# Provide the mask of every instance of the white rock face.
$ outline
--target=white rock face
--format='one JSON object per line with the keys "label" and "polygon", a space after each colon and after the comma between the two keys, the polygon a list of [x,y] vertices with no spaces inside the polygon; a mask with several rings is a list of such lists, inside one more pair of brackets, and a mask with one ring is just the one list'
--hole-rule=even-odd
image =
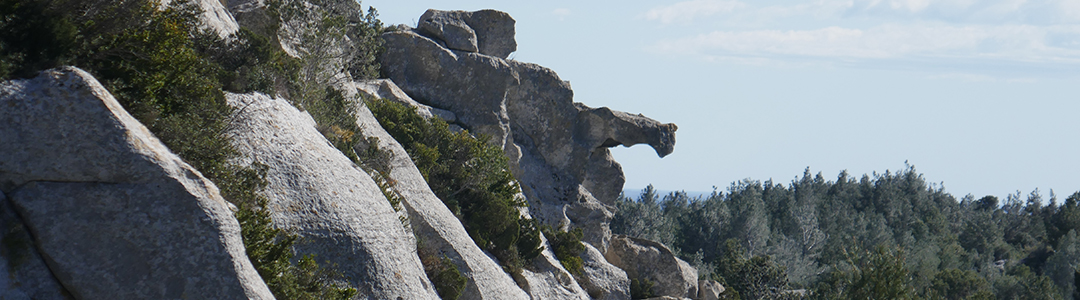
{"label": "white rock face", "polygon": [[35,79],[6,81],[0,86],[0,152],[0,185],[34,238],[34,242],[52,273],[76,299],[164,299],[186,297],[194,299],[274,299],[250,263],[244,251],[238,223],[213,184],[171,152],[142,125],[129,115],[111,95],[89,74],[76,68],[68,67],[41,72]]}
{"label": "white rock face", "polygon": [[588,243],[583,243],[586,250],[581,256],[583,260],[584,275],[588,279],[580,282],[589,294],[596,299],[611,300],[630,299],[630,280],[625,271],[614,265],[608,263],[600,251]]}
{"label": "white rock face", "polygon": [[687,298],[698,297],[698,271],[684,261],[675,257],[669,249],[663,245],[656,242],[619,235],[614,235],[611,240],[609,250],[605,256],[610,263],[626,271],[629,278],[636,279],[646,279],[656,283],[652,290],[654,295],[681,298]]}
{"label": "white rock face", "polygon": [[[390,176],[396,183],[393,187],[404,199],[403,203],[407,211],[414,231],[424,242],[424,246],[452,260],[461,272],[470,279],[460,299],[525,299],[529,296],[520,289],[509,275],[502,271],[501,267],[476,245],[460,222],[433,192],[402,146],[385,131],[366,107],[359,107],[357,124],[365,137],[378,137],[379,148],[390,153]],[[367,144],[361,143],[356,146],[362,148]]]}
{"label": "white rock face", "polygon": [[298,234],[302,240],[295,248],[299,254],[315,254],[320,264],[327,261],[351,279],[350,283],[358,287],[362,297],[373,299],[439,299],[426,276],[416,252],[414,237],[405,228],[375,182],[322,136],[317,130],[314,120],[308,115],[299,111],[283,99],[273,99],[260,93],[242,94],[226,93],[226,100],[238,109],[229,132],[237,149],[252,160],[266,165],[268,186],[265,191],[274,224]]}
{"label": "white rock face", "polygon": [[545,236],[541,235],[544,248],[540,256],[534,259],[531,266],[526,266],[521,273],[525,280],[525,289],[533,299],[581,299],[586,300],[590,299],[589,295],[579,285],[573,277],[562,265],[557,259],[553,253],[551,245],[548,241]]}
{"label": "white rock face", "polygon": [[66,292],[50,271],[34,246],[33,241],[25,226],[19,218],[5,196],[0,192],[0,240],[4,241],[4,247],[0,251],[0,270],[8,270],[8,276],[0,276],[0,299],[17,299],[64,300]]}

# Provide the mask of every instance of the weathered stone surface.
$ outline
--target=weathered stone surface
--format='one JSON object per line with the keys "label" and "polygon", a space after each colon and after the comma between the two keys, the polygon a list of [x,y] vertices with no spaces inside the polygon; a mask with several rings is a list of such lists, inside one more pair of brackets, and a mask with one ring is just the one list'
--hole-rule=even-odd
{"label": "weathered stone surface", "polygon": [[473,12],[459,11],[445,11],[429,9],[419,18],[417,31],[444,44],[450,49],[470,52],[474,52],[505,59],[511,53],[516,51],[515,28],[516,21],[507,13],[495,10],[482,10]]}
{"label": "weathered stone surface", "polygon": [[709,280],[700,280],[698,286],[698,295],[697,300],[718,300],[720,296],[726,289],[719,283],[715,281]]}
{"label": "weathered stone surface", "polygon": [[587,300],[591,298],[579,285],[573,277],[562,265],[555,257],[551,245],[543,235],[540,235],[545,248],[539,256],[533,260],[531,266],[527,266],[522,271],[522,276],[524,279],[523,288],[528,292],[532,299],[576,299]]}
{"label": "weathered stone surface", "polygon": [[359,92],[370,97],[380,98],[389,100],[415,108],[420,115],[426,118],[434,116],[439,118],[449,123],[457,122],[456,115],[451,111],[436,108],[417,102],[410,97],[395,84],[391,80],[385,79],[376,79],[374,80],[356,81],[352,83],[354,88]]}
{"label": "weathered stone surface", "polygon": [[593,299],[610,300],[630,299],[630,280],[623,270],[607,262],[603,255],[594,247],[590,244],[584,243],[586,250],[581,256],[583,260],[584,274],[587,279],[580,282]]}
{"label": "weathered stone surface", "polygon": [[479,53],[505,59],[512,53],[517,50],[517,46],[515,38],[515,27],[516,21],[507,13],[500,11],[487,9],[471,12],[465,21],[475,32],[477,36],[477,42]]}
{"label": "weathered stone surface", "polygon": [[444,42],[446,47],[450,49],[471,52],[478,52],[476,33],[460,17],[465,13],[460,11],[452,12],[429,9],[420,17],[417,27],[418,31],[437,40]]}
{"label": "weathered stone surface", "polygon": [[[460,222],[433,192],[402,146],[385,131],[367,108],[361,105],[357,113],[357,124],[361,129],[362,136],[378,138],[379,148],[390,153],[388,164],[390,172],[389,176],[395,183],[392,188],[403,197],[403,204],[408,213],[412,228],[427,250],[450,259],[469,280],[460,299],[525,299],[529,297],[500,266],[475,244]],[[356,146],[362,150],[369,146],[364,142]],[[392,82],[386,81],[382,84],[393,86]]]}
{"label": "weathered stone surface", "polygon": [[308,115],[299,111],[283,99],[273,99],[260,93],[242,94],[226,93],[226,100],[238,110],[229,132],[237,149],[252,161],[267,165],[267,187],[265,191],[274,224],[299,235],[303,240],[294,248],[300,254],[315,254],[320,262],[327,261],[350,278],[352,285],[357,286],[362,295],[370,299],[437,299],[435,292],[427,278],[415,250],[416,241],[400,222],[396,213],[373,180],[326,140],[319,132],[313,119]]}
{"label": "weathered stone surface", "polygon": [[0,184],[29,230],[40,253],[57,279],[76,299],[157,299],[186,297],[196,299],[274,299],[246,257],[238,223],[213,184],[171,152],[124,110],[108,92],[89,74],[76,68],[67,67],[43,72],[35,79],[6,81],[0,87],[0,151]]}
{"label": "weathered stone surface", "polygon": [[611,239],[609,250],[605,256],[608,262],[625,270],[630,279],[647,279],[655,283],[652,291],[654,295],[689,298],[698,296],[698,275],[696,270],[686,262],[674,256],[668,248],[659,243],[620,235],[616,235]]}
{"label": "weathered stone surface", "polygon": [[22,299],[63,300],[68,298],[63,295],[67,293],[51,272],[33,244],[33,241],[21,219],[19,219],[10,203],[4,195],[0,192],[0,241],[3,241],[3,247],[0,247],[0,270],[6,270],[8,276],[0,276],[0,299]]}
{"label": "weathered stone surface", "polygon": [[[453,112],[461,126],[471,131],[494,137],[493,144],[502,146],[529,202],[531,216],[550,226],[558,228],[565,226],[584,229],[584,240],[605,254],[611,234],[609,224],[615,208],[611,206],[619,195],[625,180],[621,168],[612,158],[608,148],[620,145],[650,144],[662,158],[673,151],[677,127],[673,124],[664,124],[640,115],[633,115],[605,108],[592,108],[573,101],[573,93],[568,82],[563,81],[551,70],[537,65],[448,49],[435,40],[417,33],[422,30],[402,29],[382,35],[388,50],[380,59],[384,73],[412,98],[422,103]],[[469,20],[482,12],[440,12],[446,16],[463,20],[475,31],[482,46],[484,34]],[[499,19],[492,10],[486,19]],[[677,259],[668,251],[665,255],[672,260]],[[442,39],[435,35],[427,34],[436,39]]]}
{"label": "weathered stone surface", "polygon": [[506,113],[505,98],[506,90],[517,81],[516,74],[504,60],[484,55],[451,50],[444,48],[432,40],[411,31],[396,31],[383,34],[386,50],[381,56],[383,71],[404,91],[416,101],[456,113],[459,122],[472,132],[489,135],[493,144],[502,145],[508,143],[509,121]]}

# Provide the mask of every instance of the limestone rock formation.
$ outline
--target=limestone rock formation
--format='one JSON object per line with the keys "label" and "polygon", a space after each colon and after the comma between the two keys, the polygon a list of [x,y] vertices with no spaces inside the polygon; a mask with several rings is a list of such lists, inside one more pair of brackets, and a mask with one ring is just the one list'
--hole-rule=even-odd
{"label": "limestone rock formation", "polygon": [[582,255],[584,272],[586,276],[589,280],[581,283],[589,295],[596,299],[609,300],[630,299],[630,280],[624,271],[618,267],[609,263],[601,252],[590,244],[584,243],[586,250]]}
{"label": "limestone rock formation", "polygon": [[510,53],[516,51],[515,28],[516,21],[507,13],[494,10],[482,10],[474,12],[458,11],[445,11],[429,9],[420,17],[417,27],[419,32],[445,44],[445,48],[468,52],[475,52],[500,58],[507,58]]}
{"label": "limestone rock formation", "polygon": [[624,270],[630,278],[642,280],[646,279],[655,283],[652,291],[654,295],[688,298],[698,296],[698,271],[687,263],[675,257],[668,248],[657,242],[617,235],[611,239],[611,246],[606,255],[608,261]]}
{"label": "limestone rock formation", "polygon": [[187,297],[201,299],[274,299],[248,260],[241,239],[239,226],[215,185],[171,152],[122,108],[118,102],[89,74],[76,68],[67,67],[43,72],[35,79],[6,81],[0,87],[0,151],[0,189],[9,199],[31,234],[34,244],[52,272],[72,296],[78,299],[155,299]]}
{"label": "limestone rock formation", "polygon": [[0,270],[8,270],[8,276],[0,276],[0,299],[23,299],[64,300],[66,291],[56,279],[51,272],[33,244],[33,240],[22,221],[16,214],[10,203],[4,195],[0,192],[0,241],[4,242],[4,247],[0,248]]}
{"label": "limestone rock formation", "polygon": [[415,250],[416,241],[406,229],[376,183],[320,134],[313,119],[284,100],[257,93],[245,94],[226,93],[226,99],[236,110],[229,132],[235,147],[250,160],[267,166],[266,179],[268,183],[265,192],[274,225],[298,234],[303,241],[295,246],[297,253],[314,254],[319,262],[327,261],[351,279],[350,284],[358,286],[361,295],[373,299],[438,299],[425,274]]}
{"label": "limestone rock formation", "polygon": [[[469,280],[460,299],[525,299],[529,297],[496,262],[477,246],[461,223],[433,192],[402,146],[382,128],[369,110],[362,105],[357,112],[357,124],[365,137],[376,137],[379,148],[390,153],[388,158],[389,176],[395,183],[393,189],[401,195],[413,229],[419,239],[423,241],[422,246],[428,250],[450,259]],[[391,82],[383,80],[379,85],[382,91],[401,91]],[[366,141],[355,146],[361,151],[368,146]],[[413,101],[402,93],[398,101]]]}
{"label": "limestone rock formation", "polygon": [[[608,148],[621,145],[649,144],[662,157],[672,153],[677,127],[673,124],[664,124],[640,115],[634,115],[605,108],[592,108],[573,101],[573,93],[568,82],[561,80],[552,70],[533,64],[504,59],[497,55],[486,55],[481,45],[476,53],[467,44],[471,37],[461,26],[469,25],[478,42],[508,38],[474,27],[475,23],[489,24],[483,18],[498,15],[490,12],[451,12],[428,10],[421,18],[420,28],[412,29],[404,26],[383,35],[387,51],[380,57],[383,72],[407,94],[421,103],[453,112],[457,118],[457,124],[471,131],[492,137],[491,143],[502,146],[529,202],[531,216],[554,228],[583,228],[585,240],[601,254],[609,253],[610,224],[614,209],[613,204],[625,181],[621,168],[612,158]],[[593,272],[589,273],[590,282],[625,284],[627,274],[603,272],[598,261]],[[671,287],[670,296],[696,297],[697,278],[684,280],[688,285]],[[613,298],[625,294],[627,289],[585,285],[593,291],[611,293]],[[665,259],[687,265],[668,251],[659,253]],[[661,276],[648,270],[634,270],[634,275]]]}

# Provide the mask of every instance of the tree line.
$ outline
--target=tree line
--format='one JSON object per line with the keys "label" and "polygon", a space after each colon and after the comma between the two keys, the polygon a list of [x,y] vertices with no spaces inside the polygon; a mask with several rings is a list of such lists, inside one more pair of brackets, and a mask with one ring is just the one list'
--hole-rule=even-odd
{"label": "tree line", "polygon": [[1024,196],[1019,191],[1002,200],[992,195],[979,198],[969,195],[958,199],[937,185],[930,184],[910,165],[905,170],[852,177],[845,170],[833,181],[806,170],[802,176],[787,184],[746,179],[703,197],[689,197],[681,191],[660,196],[650,184],[636,199],[623,195],[616,202],[617,212],[611,224],[612,232],[658,241],[665,244],[698,269],[701,278],[718,280],[731,291],[724,294],[729,298],[760,299],[1062,299],[1079,296],[1077,268],[1080,263],[1080,191],[1060,202],[1052,190],[1047,200],[1038,189]]}

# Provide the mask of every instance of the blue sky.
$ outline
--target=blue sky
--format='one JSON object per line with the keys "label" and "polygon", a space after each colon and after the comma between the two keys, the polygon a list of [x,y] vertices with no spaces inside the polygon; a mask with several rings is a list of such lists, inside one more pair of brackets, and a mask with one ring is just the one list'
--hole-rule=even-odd
{"label": "blue sky", "polygon": [[769,1],[692,0],[680,1],[363,1],[377,8],[384,23],[413,25],[426,8],[454,10],[499,9],[516,18],[518,50],[511,58],[549,67],[572,84],[577,102],[636,113],[679,125],[675,153],[661,160],[646,146],[613,149],[627,176],[626,189],[639,189],[650,183],[663,190],[711,191],[714,185],[722,190],[735,181],[747,178],[787,183],[807,169],[833,180],[842,169],[853,175],[902,169],[907,161],[929,180],[957,196],[1026,194],[1039,187],[1045,198],[1052,189],[1061,201],[1080,187],[1080,0],[1013,1],[945,0],[867,0]]}

